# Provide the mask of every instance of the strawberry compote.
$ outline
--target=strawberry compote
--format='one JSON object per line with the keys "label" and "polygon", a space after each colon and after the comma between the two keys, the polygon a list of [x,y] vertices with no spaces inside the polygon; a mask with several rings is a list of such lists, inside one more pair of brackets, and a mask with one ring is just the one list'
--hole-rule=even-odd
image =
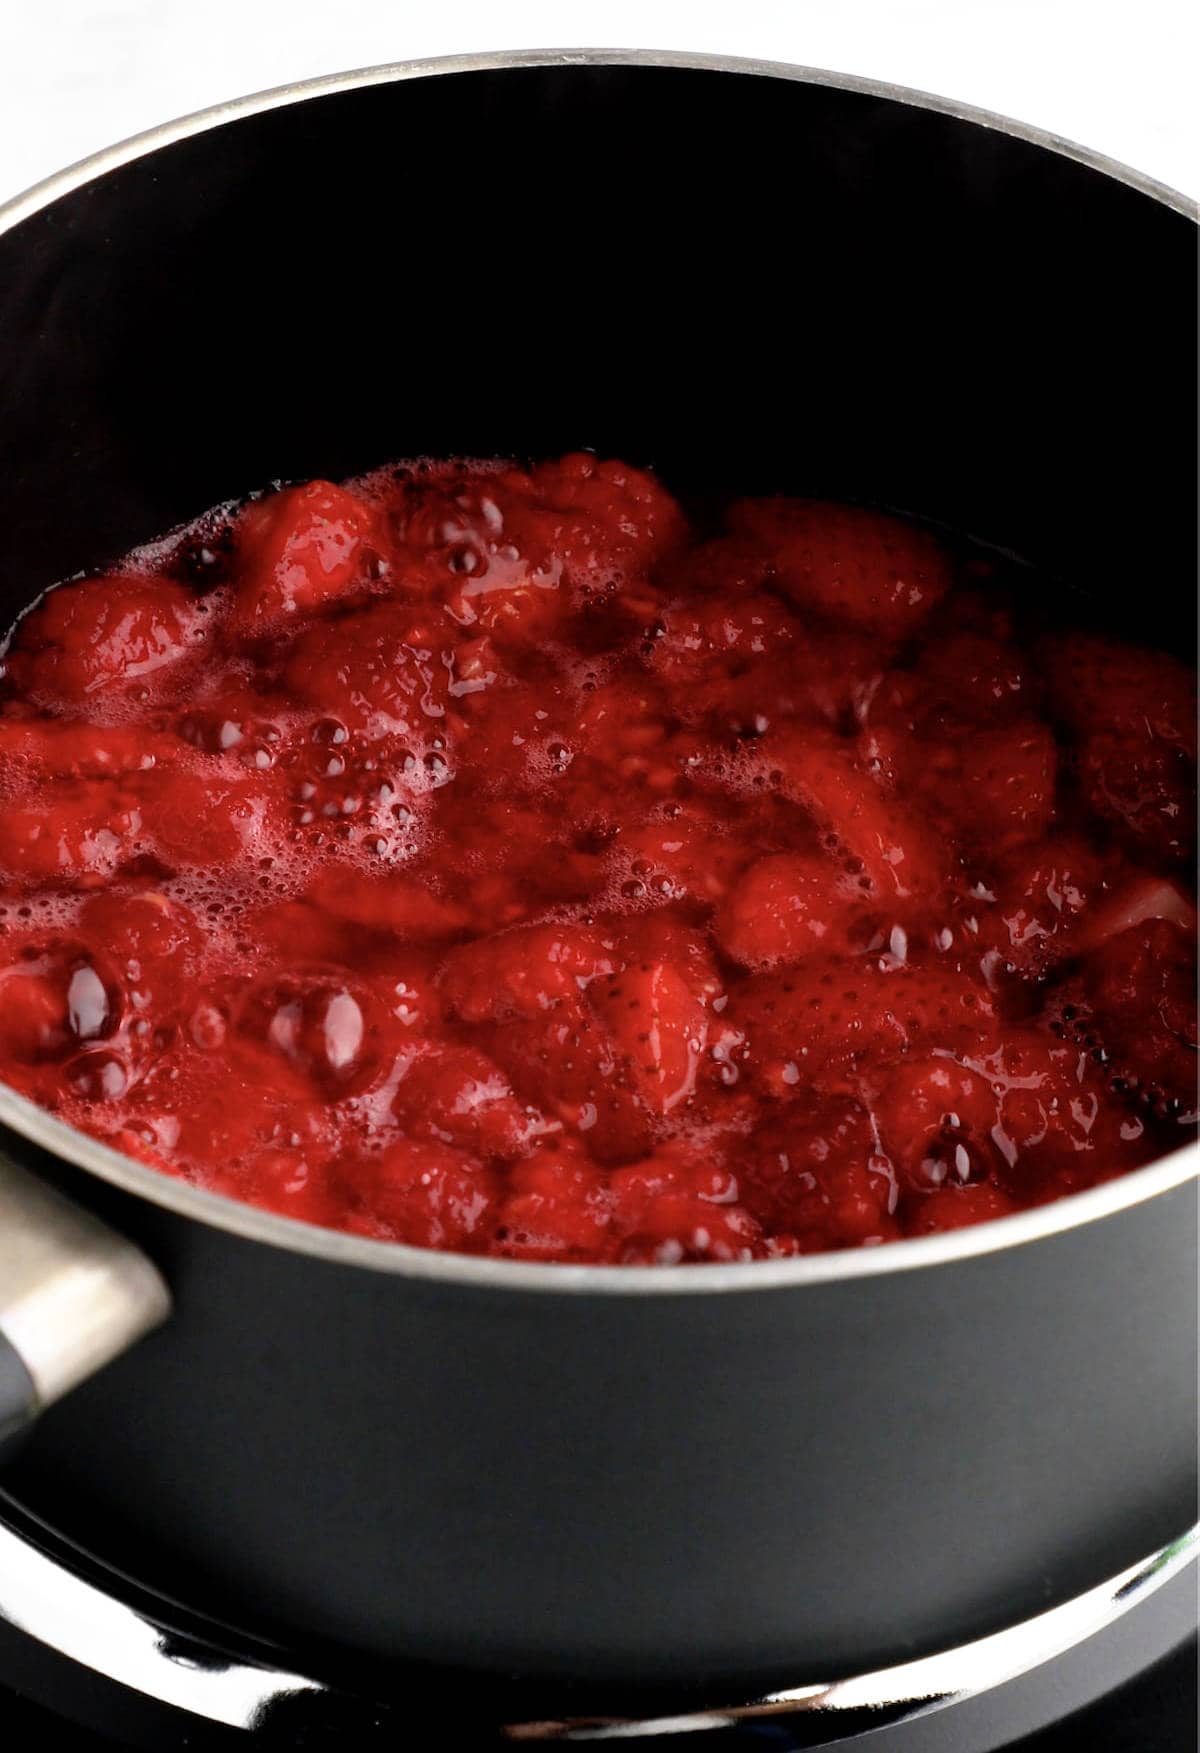
{"label": "strawberry compote", "polygon": [[166,1172],[295,1218],[415,1245],[530,1260],[661,1264],[783,1256],[955,1229],[1108,1180],[1182,1142],[1194,1117],[1194,674],[1171,655],[1029,618],[1027,576],[995,556],[881,512],[803,500],[745,499],[696,528],[655,477],[578,454],[531,468],[473,463],[403,465],[340,487],[320,480],[255,497],[43,597],[10,635],[0,709],[0,1077],[65,1120]]}

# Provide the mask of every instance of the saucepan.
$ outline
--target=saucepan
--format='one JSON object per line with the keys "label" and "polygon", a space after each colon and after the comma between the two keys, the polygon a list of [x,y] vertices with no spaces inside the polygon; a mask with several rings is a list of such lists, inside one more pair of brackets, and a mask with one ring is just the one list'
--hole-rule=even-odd
{"label": "saucepan", "polygon": [[[349,475],[391,455],[552,455],[585,445],[653,467],[682,495],[793,490],[873,500],[943,521],[1084,587],[1076,612],[1187,654],[1194,631],[1196,227],[1182,200],[1078,147],[935,98],[800,69],[686,56],[591,52],[492,56],[376,69],[258,96],[160,129],[53,179],[0,214],[0,620],[6,623],[48,584],[270,479]],[[441,1255],[297,1224],[156,1174],[2,1090],[1,1389],[12,1424],[29,1425],[2,1473],[6,1500],[109,1567],[274,1636],[386,1665],[399,1660],[603,1682],[755,1682],[861,1672],[994,1632],[1089,1589],[1175,1539],[1195,1517],[1195,1149],[1070,1199],[971,1229],[867,1250],[738,1265],[567,1267]]]}

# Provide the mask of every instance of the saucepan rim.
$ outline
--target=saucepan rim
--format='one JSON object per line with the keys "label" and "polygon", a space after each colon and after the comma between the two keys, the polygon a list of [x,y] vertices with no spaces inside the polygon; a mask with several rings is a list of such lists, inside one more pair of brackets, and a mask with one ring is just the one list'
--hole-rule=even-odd
{"label": "saucepan rim", "polygon": [[[881,1247],[845,1249],[784,1259],[666,1267],[532,1263],[442,1252],[330,1230],[272,1213],[166,1175],[70,1127],[0,1082],[0,1123],[32,1144],[134,1196],[237,1237],[345,1266],[496,1292],[679,1295],[784,1290],[960,1262],[1045,1239],[1101,1221],[1183,1185],[1200,1174],[1200,1142],[1104,1184],[1036,1208],[952,1232],[887,1243]],[[0,236],[82,186],[161,148],[233,121],[327,95],[444,74],[561,66],[632,66],[685,69],[783,79],[889,99],[1010,135],[1097,170],[1186,217],[1196,217],[1196,202],[1161,183],[1100,153],[1044,130],[959,101],[874,79],[765,60],[678,51],[593,49],[499,51],[392,63],[294,82],[200,110],[132,136],[54,174],[0,207]]]}

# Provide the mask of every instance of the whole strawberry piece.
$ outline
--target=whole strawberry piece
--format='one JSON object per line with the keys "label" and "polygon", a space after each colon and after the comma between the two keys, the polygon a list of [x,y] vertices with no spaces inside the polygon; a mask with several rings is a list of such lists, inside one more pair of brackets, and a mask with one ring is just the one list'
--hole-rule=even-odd
{"label": "whole strawberry piece", "polygon": [[910,1193],[929,1194],[944,1186],[956,1187],[988,1180],[997,1165],[991,1139],[999,1117],[998,1097],[986,1075],[958,1063],[955,1059],[937,1053],[900,1062],[885,1078],[873,1105],[881,1143],[894,1165],[902,1187]]}
{"label": "whole strawberry piece", "polygon": [[505,1021],[517,1016],[537,1019],[565,1000],[574,1001],[592,980],[615,972],[618,964],[610,945],[596,933],[579,926],[546,924],[519,928],[484,937],[455,948],[446,959],[441,976],[442,992],[453,1011],[466,1022]]}
{"label": "whole strawberry piece", "polygon": [[1091,939],[1086,935],[1110,895],[1108,870],[1102,857],[1080,837],[1065,835],[1016,849],[1000,863],[990,884],[979,884],[962,911],[964,928],[969,920],[974,927],[973,939],[999,968],[1011,967],[1023,974],[1038,976]]}
{"label": "whole strawberry piece", "polygon": [[999,1120],[991,1135],[1000,1165],[996,1179],[1021,1205],[1028,1206],[1091,1186],[1147,1161],[1156,1152],[1145,1119],[1133,1113],[1107,1083],[1105,1069],[1083,1045],[1057,1040],[1039,1030],[1010,1030],[999,1050],[970,1062],[990,1083],[999,1100]]}
{"label": "whole strawberry piece", "polygon": [[853,879],[828,853],[799,851],[770,854],[758,859],[743,872],[717,915],[715,929],[719,943],[731,960],[754,970],[800,962],[811,955],[846,950],[852,928],[863,912],[865,898]]}
{"label": "whole strawberry piece", "polygon": [[789,1109],[785,1123],[759,1131],[745,1146],[738,1177],[744,1203],[772,1232],[795,1238],[802,1253],[891,1239],[897,1232],[893,1218],[898,1192],[890,1161],[880,1152],[868,1111],[858,1101],[848,1100],[802,1104],[799,1114]]}
{"label": "whole strawberry piece", "polygon": [[241,637],[271,632],[292,619],[326,611],[344,597],[378,580],[386,541],[381,516],[368,502],[326,481],[315,480],[250,503],[240,515],[236,528],[239,576],[229,623]]}
{"label": "whole strawberry piece", "polygon": [[1102,734],[1084,739],[1079,754],[1080,783],[1091,810],[1111,825],[1121,840],[1136,854],[1158,865],[1175,866],[1186,863],[1194,853],[1196,834],[1196,768],[1194,760],[1180,746],[1152,738],[1139,742],[1122,736]]}
{"label": "whole strawberry piece", "polygon": [[739,1179],[712,1152],[677,1141],[667,1144],[644,1159],[613,1172],[609,1187],[615,1204],[615,1224],[622,1236],[619,1257],[626,1264],[673,1264],[685,1261],[726,1261],[744,1259],[762,1251],[759,1224],[741,1200]]}
{"label": "whole strawberry piece", "polygon": [[120,704],[135,689],[155,688],[172,680],[185,660],[199,657],[211,631],[208,606],[171,581],[116,574],[72,582],[51,590],[18,624],[3,663],[3,674],[34,704],[56,710],[85,703],[93,721],[107,704]]}
{"label": "whole strawberry piece", "polygon": [[566,1144],[544,1147],[510,1171],[495,1218],[493,1251],[505,1257],[530,1260],[593,1261],[611,1257],[612,1200],[604,1176],[578,1148]]}
{"label": "whole strawberry piece", "polygon": [[1087,957],[1084,965],[1080,1014],[1067,1020],[1097,1036],[1115,1074],[1155,1103],[1164,1102],[1183,1111],[1195,1110],[1197,1069],[1196,964],[1195,936],[1170,919],[1151,917],[1114,935]]}
{"label": "whole strawberry piece", "polygon": [[927,531],[879,512],[818,501],[775,498],[740,501],[731,508],[729,523],[735,532],[755,538],[770,553],[772,570],[780,588],[797,603],[824,616],[868,628],[883,638],[897,641],[911,634],[949,588],[952,576],[949,560],[937,539]]}
{"label": "whole strawberry piece", "polygon": [[1194,758],[1196,753],[1196,684],[1194,671],[1167,653],[1134,646],[1096,634],[1073,632],[1049,636],[1041,641],[1038,653],[1056,715],[1080,736],[1101,733],[1125,736],[1134,741],[1159,741],[1179,748]]}
{"label": "whole strawberry piece", "polygon": [[822,832],[822,843],[831,854],[844,860],[846,873],[854,878],[864,900],[884,904],[935,891],[945,870],[946,850],[938,834],[884,776],[874,774],[856,756],[852,745],[822,729],[792,724],[764,736],[754,752],[783,796],[803,806]]}
{"label": "whole strawberry piece", "polygon": [[1186,862],[1195,852],[1196,700],[1194,672],[1168,654],[1136,647],[1092,634],[1066,634],[1044,639],[1039,653],[1058,715],[1077,739],[1080,788],[1090,809],[1114,828],[1121,840],[1143,856],[1163,865]]}
{"label": "whole strawberry piece", "polygon": [[894,1064],[900,1055],[939,1051],[960,1056],[992,1050],[999,1035],[995,1008],[986,987],[957,970],[889,965],[888,959],[862,958],[812,958],[797,967],[751,977],[737,991],[728,1008],[727,1019],[748,1037],[747,1062],[758,1085],[781,1097],[803,1094],[817,1079],[830,1088],[857,1088],[856,1079],[867,1069]]}

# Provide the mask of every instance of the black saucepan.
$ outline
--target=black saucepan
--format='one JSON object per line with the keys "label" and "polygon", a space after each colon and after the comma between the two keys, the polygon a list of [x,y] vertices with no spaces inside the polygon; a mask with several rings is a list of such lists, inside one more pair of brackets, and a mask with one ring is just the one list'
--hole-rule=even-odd
{"label": "black saucepan", "polygon": [[[897,506],[949,522],[1084,584],[1095,618],[1187,652],[1193,643],[1195,227],[1180,201],[1131,174],[1028,130],[910,94],[779,67],[600,52],[398,67],[275,93],[172,126],[65,174],[0,215],[0,621],[54,580],[272,478],[346,475],[394,454],[552,454],[585,444],[656,467],[680,492],[816,490]],[[308,1228],[205,1194],[109,1152],[0,1091],[7,1152],[38,1179],[1,1181],[7,1250],[0,1249],[5,1386],[13,1415],[53,1398],[5,1471],[10,1498],[110,1565],[264,1630],[354,1654],[629,1681],[834,1676],[962,1642],[1073,1596],[1170,1541],[1195,1514],[1195,1153],[1183,1153],[1067,1202],[970,1231],[870,1251],[738,1266],[565,1268],[440,1256]],[[137,1245],[154,1270],[36,1189],[48,1183]],[[159,1321],[151,1335],[57,1400],[121,1342],[103,1331],[113,1317],[124,1338]]]}

